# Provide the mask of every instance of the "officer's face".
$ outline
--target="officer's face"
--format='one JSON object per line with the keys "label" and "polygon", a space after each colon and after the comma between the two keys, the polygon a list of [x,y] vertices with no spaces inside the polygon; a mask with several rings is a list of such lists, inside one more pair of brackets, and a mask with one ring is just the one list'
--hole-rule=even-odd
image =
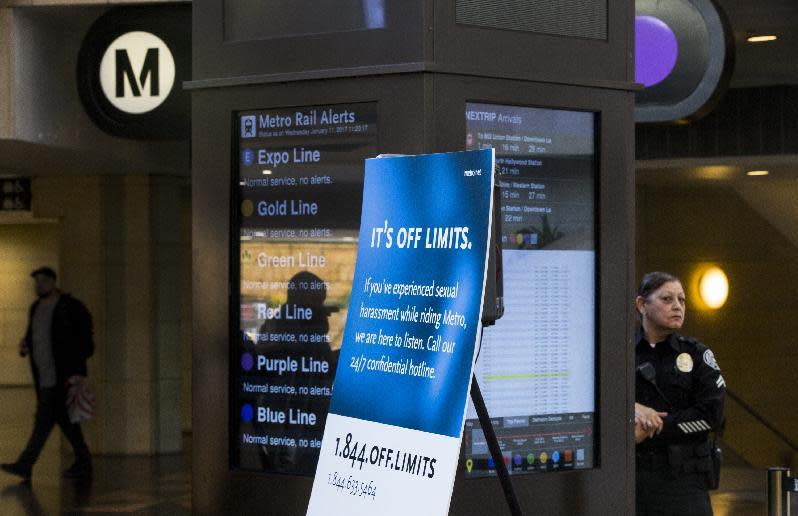
{"label": "officer's face", "polygon": [[683,325],[685,313],[685,296],[683,288],[680,282],[674,281],[664,284],[646,298],[638,298],[637,303],[638,309],[643,317],[649,324],[661,329],[674,331],[680,329]]}

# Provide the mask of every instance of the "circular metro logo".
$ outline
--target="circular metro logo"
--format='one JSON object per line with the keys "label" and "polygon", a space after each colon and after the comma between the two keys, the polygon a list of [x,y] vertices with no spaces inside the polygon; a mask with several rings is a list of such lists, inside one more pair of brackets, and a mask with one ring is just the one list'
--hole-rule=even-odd
{"label": "circular metro logo", "polygon": [[175,62],[172,53],[163,40],[151,33],[142,31],[132,31],[115,38],[106,50],[101,60],[99,73],[101,87],[105,96],[114,107],[126,113],[139,114],[152,111],[163,103],[169,95],[175,82]]}

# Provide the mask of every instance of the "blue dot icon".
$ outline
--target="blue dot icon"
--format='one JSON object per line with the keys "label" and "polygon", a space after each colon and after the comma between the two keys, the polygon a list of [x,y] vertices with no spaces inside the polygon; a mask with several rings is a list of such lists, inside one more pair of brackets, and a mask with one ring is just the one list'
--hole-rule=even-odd
{"label": "blue dot icon", "polygon": [[255,154],[253,150],[249,148],[245,148],[242,152],[242,161],[245,166],[250,166],[254,164],[255,160]]}
{"label": "blue dot icon", "polygon": [[487,467],[490,469],[494,469],[495,467],[495,463],[492,457],[489,457],[487,460]]}
{"label": "blue dot icon", "polygon": [[554,464],[559,463],[560,459],[560,455],[558,451],[554,451],[551,457],[551,458]]}
{"label": "blue dot icon", "polygon": [[244,404],[241,409],[241,417],[244,422],[251,422],[254,416],[254,411],[253,407],[249,404]]}

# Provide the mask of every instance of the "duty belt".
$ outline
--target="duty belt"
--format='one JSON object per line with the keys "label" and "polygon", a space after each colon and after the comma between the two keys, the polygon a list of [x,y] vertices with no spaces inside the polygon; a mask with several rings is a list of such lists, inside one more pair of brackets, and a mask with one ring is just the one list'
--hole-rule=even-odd
{"label": "duty belt", "polygon": [[638,469],[651,470],[657,470],[669,468],[668,449],[650,449],[643,451],[636,451],[636,466]]}

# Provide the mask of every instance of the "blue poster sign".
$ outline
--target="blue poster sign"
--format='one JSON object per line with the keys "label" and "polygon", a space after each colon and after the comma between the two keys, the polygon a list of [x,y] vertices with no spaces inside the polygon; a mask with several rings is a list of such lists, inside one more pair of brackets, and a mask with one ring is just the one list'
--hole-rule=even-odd
{"label": "blue poster sign", "polygon": [[494,153],[493,149],[452,153],[367,159],[359,247],[350,303],[336,377],[308,514],[407,514],[447,514],[456,467],[481,318],[492,207]]}

